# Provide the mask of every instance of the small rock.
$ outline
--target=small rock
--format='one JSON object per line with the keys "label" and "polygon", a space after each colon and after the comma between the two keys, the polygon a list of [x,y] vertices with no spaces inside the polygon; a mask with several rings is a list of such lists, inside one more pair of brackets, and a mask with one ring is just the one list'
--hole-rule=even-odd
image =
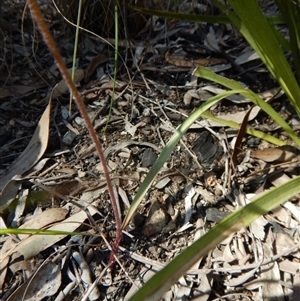
{"label": "small rock", "polygon": [[157,156],[154,151],[150,148],[147,148],[144,152],[142,156],[142,167],[148,167],[153,165],[157,158]]}

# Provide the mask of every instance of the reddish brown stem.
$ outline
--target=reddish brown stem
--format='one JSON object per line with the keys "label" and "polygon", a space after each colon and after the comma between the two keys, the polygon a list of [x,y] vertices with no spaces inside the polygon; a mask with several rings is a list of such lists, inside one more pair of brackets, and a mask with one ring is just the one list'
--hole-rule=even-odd
{"label": "reddish brown stem", "polygon": [[[104,173],[108,188],[114,213],[116,225],[116,239],[113,248],[114,253],[117,249],[122,237],[121,224],[120,215],[119,217],[116,199],[114,194],[112,184],[110,179],[105,157],[103,152],[101,144],[96,133],[94,129],[91,121],[88,115],[84,104],[79,93],[72,80],[70,75],[56,46],[56,44],[44,20],[41,12],[35,0],[27,0],[27,3],[30,9],[32,16],[36,22],[40,30],[44,40],[52,55],[55,60],[60,71],[65,81],[74,97],[77,106],[85,122],[86,126],[93,141],[95,145],[99,157],[102,164]],[[111,256],[111,264],[114,261],[113,256]]]}

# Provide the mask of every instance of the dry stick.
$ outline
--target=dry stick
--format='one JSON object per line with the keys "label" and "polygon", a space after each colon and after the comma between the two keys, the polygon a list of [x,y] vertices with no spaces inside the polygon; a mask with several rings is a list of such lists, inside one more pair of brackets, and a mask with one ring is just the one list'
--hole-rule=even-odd
{"label": "dry stick", "polygon": [[[61,56],[57,48],[54,40],[44,20],[41,12],[35,0],[27,0],[27,3],[30,9],[32,16],[36,22],[40,30],[44,40],[52,55],[55,60],[60,71],[65,81],[74,97],[77,106],[85,122],[87,128],[92,139],[94,143],[103,167],[103,169],[109,192],[114,213],[116,224],[116,237],[112,251],[114,253],[117,249],[121,240],[122,236],[121,226],[121,222],[113,189],[105,159],[101,144],[95,131],[88,115],[84,104],[77,89],[76,88],[69,74]],[[114,254],[110,255],[110,263],[113,264],[114,262]]]}

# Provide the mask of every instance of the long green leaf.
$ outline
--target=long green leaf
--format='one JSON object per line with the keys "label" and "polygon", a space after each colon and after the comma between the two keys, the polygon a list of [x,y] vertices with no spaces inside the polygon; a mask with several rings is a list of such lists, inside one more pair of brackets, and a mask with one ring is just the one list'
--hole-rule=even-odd
{"label": "long green leaf", "polygon": [[228,0],[228,2],[233,9],[235,14],[219,0],[213,0],[214,4],[222,10],[226,14],[257,53],[285,92],[298,114],[300,114],[300,89],[295,77],[282,51],[274,33],[269,23],[258,5],[256,0],[247,0],[243,1],[239,0]]}
{"label": "long green leaf", "polygon": [[300,1],[298,0],[289,1],[285,0],[275,0],[276,3],[284,17],[288,26],[289,30],[290,41],[292,54],[293,55],[294,65],[296,71],[296,75],[299,83],[300,83],[300,17],[299,19],[300,13]]}
{"label": "long green leaf", "polygon": [[[261,139],[269,142],[275,145],[280,146],[286,145],[286,142],[283,141],[275,137],[252,128],[247,128],[246,131],[247,134],[254,136]],[[234,129],[240,129],[240,124],[237,123],[233,121],[223,119],[219,117],[216,117],[209,112],[207,111],[203,113],[202,113],[201,117],[209,119],[219,123],[225,126],[227,126]]]}
{"label": "long green leaf", "polygon": [[260,216],[271,210],[290,198],[300,192],[300,176],[295,178],[278,187],[271,189],[246,206],[241,208],[224,219],[216,226],[185,250],[154,276],[128,301],[148,301],[159,300],[162,295],[185,273],[201,258],[207,254],[211,249],[215,247],[231,234],[247,226]]}
{"label": "long green leaf", "polygon": [[[166,18],[179,20],[183,20],[192,22],[207,23],[230,24],[231,22],[230,18],[223,16],[205,15],[201,15],[182,13],[173,12],[158,10],[154,10],[136,6],[128,5],[128,7],[144,14],[153,15],[163,18]],[[272,17],[267,17],[268,22],[271,24],[284,24],[285,22],[284,18],[280,16],[276,16]]]}
{"label": "long green leaf", "polygon": [[81,235],[86,235],[85,233],[79,232],[73,232],[56,230],[52,230],[36,229],[15,228],[7,228],[5,229],[0,229],[0,235],[12,234],[16,234],[16,235],[20,234],[37,235]]}
{"label": "long green leaf", "polygon": [[244,90],[240,94],[250,99],[253,103],[257,105],[271,117],[277,124],[281,126],[284,131],[286,131],[293,141],[300,147],[300,140],[297,135],[283,118],[267,103],[256,94],[250,90],[244,88],[239,82],[232,80],[226,78],[216,74],[208,68],[202,67],[198,67],[193,74],[200,77],[210,80],[226,87],[233,90]]}

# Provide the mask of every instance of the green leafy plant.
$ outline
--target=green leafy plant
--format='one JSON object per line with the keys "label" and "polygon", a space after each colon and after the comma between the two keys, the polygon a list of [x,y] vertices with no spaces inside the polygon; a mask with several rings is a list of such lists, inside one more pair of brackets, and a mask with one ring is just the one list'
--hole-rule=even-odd
{"label": "green leafy plant", "polygon": [[[229,7],[224,6],[221,1],[213,0],[214,4],[220,8],[258,54],[287,96],[298,114],[300,113],[300,87],[282,50],[276,35],[274,34],[274,30],[263,14],[256,0],[244,1],[228,0]],[[300,36],[297,27],[297,22],[293,23],[289,22],[290,28],[289,26],[290,32],[295,32],[295,40],[290,40],[291,49],[294,49],[294,57],[299,57],[299,52],[298,43]],[[285,20],[293,20],[297,19],[297,10],[290,9],[290,1],[277,1],[281,3],[281,8],[285,13]],[[231,7],[234,11],[232,13]],[[299,4],[299,1],[295,1]]]}
{"label": "green leafy plant", "polygon": [[[226,17],[219,17],[217,22],[222,23],[230,21],[240,32],[258,54],[289,99],[298,114],[300,113],[300,89],[297,81],[281,47],[292,50],[295,63],[299,62],[299,19],[297,14],[300,8],[299,1],[277,1],[285,20],[289,20],[288,24],[291,37],[290,41],[284,40],[271,23],[263,14],[256,0],[244,1],[228,0],[228,6],[217,0],[213,0],[214,4],[224,13]],[[198,260],[219,244],[225,237],[248,225],[260,216],[285,201],[299,192],[299,176],[280,186],[267,191],[250,204],[238,210],[230,215],[183,252],[147,282],[130,300],[158,300],[165,291]],[[238,82],[228,80],[213,73],[207,68],[200,67],[194,71],[194,75],[216,82],[236,92],[248,97],[254,103],[258,105],[284,129],[298,146],[300,141],[297,135],[290,127],[272,108],[253,92],[244,90]],[[176,14],[181,19],[206,22],[213,20],[213,16],[198,16],[165,12],[160,14],[160,16],[176,18]],[[141,186],[133,203],[133,208],[137,207],[139,202],[153,180],[149,178],[152,170]],[[205,111],[210,100],[202,106],[201,116],[208,118],[216,118],[209,113]],[[169,143],[181,132],[181,127],[190,119],[188,118],[173,136]],[[162,160],[164,150],[155,165]],[[222,122],[221,117],[217,120]],[[226,123],[230,126],[235,124]],[[295,72],[299,72],[297,67]],[[127,215],[132,215],[131,211]],[[247,131],[251,134],[256,133]],[[127,221],[128,216],[123,223]],[[145,10],[137,8],[141,11]]]}

